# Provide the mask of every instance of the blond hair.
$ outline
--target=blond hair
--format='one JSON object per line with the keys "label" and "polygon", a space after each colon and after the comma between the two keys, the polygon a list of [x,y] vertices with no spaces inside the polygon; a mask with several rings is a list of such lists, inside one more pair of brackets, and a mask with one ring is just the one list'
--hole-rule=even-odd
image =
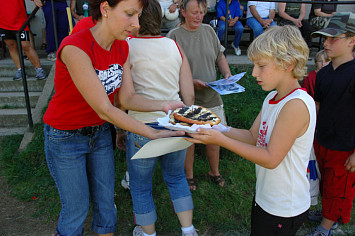
{"label": "blond hair", "polygon": [[322,58],[323,56],[325,61],[329,61],[331,60],[328,56],[324,50],[321,50],[317,52],[314,59],[315,63],[316,63],[322,60]]}
{"label": "blond hair", "polygon": [[300,32],[295,26],[286,25],[284,26],[274,26],[270,27],[262,34],[255,39],[251,44],[248,49],[248,55],[249,59],[253,61],[260,58],[265,57],[273,58],[275,63],[282,69],[287,69],[290,65],[294,65],[294,69],[292,71],[294,77],[298,79],[302,79],[306,73],[306,68],[305,66],[309,56],[309,49]]}

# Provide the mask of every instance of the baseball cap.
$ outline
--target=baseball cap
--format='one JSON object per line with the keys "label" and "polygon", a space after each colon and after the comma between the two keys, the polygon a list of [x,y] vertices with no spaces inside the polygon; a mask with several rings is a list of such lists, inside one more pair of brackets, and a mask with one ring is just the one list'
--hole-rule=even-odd
{"label": "baseball cap", "polygon": [[322,29],[318,31],[312,33],[312,36],[315,37],[322,35],[330,37],[334,37],[338,36],[347,32],[350,32],[355,33],[355,14],[351,12],[343,12],[341,13],[337,13],[332,17],[331,18],[327,25]]}

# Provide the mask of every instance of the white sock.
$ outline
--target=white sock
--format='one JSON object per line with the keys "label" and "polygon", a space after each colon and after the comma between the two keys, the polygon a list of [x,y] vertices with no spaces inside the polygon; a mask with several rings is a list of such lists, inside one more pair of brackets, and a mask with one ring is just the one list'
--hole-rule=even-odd
{"label": "white sock", "polygon": [[148,234],[144,232],[143,231],[143,235],[146,236],[156,236],[156,232],[155,232],[152,234]]}
{"label": "white sock", "polygon": [[195,229],[193,225],[189,226],[191,227],[181,227],[181,229],[184,234],[193,233],[195,232]]}

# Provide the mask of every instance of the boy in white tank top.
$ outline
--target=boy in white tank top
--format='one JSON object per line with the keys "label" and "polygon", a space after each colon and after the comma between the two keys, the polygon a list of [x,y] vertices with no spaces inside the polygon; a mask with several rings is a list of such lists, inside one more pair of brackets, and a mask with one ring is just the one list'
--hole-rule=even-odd
{"label": "boy in white tank top", "polygon": [[305,90],[301,89],[298,80],[303,77],[305,73],[304,69],[309,55],[309,50],[298,29],[292,26],[276,26],[269,29],[254,40],[248,49],[248,56],[254,63],[253,75],[264,91],[271,91],[264,101],[262,109],[249,130],[233,128],[225,134],[213,129],[201,129],[198,134],[190,134],[195,139],[186,139],[195,143],[216,144],[228,149],[256,164],[256,193],[253,202],[251,218],[251,235],[295,235],[300,226],[306,218],[306,214],[310,206],[309,183],[306,176],[308,162],[313,141],[316,119],[315,103]]}

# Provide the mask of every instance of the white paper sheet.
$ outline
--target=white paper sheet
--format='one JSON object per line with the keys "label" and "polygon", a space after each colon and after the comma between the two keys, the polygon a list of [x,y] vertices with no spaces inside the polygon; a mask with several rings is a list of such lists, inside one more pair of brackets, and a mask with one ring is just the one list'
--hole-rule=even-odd
{"label": "white paper sheet", "polygon": [[167,138],[164,138],[153,140],[145,144],[132,158],[133,159],[137,159],[150,158],[159,156],[184,149],[192,145],[192,143],[187,141],[182,137],[171,137]]}
{"label": "white paper sheet", "polygon": [[227,79],[222,79],[215,81],[207,83],[207,85],[213,89],[221,95],[225,95],[235,93],[240,93],[245,91],[245,88],[242,86],[236,83],[237,82],[244,76],[246,72],[243,72],[232,76]]}

